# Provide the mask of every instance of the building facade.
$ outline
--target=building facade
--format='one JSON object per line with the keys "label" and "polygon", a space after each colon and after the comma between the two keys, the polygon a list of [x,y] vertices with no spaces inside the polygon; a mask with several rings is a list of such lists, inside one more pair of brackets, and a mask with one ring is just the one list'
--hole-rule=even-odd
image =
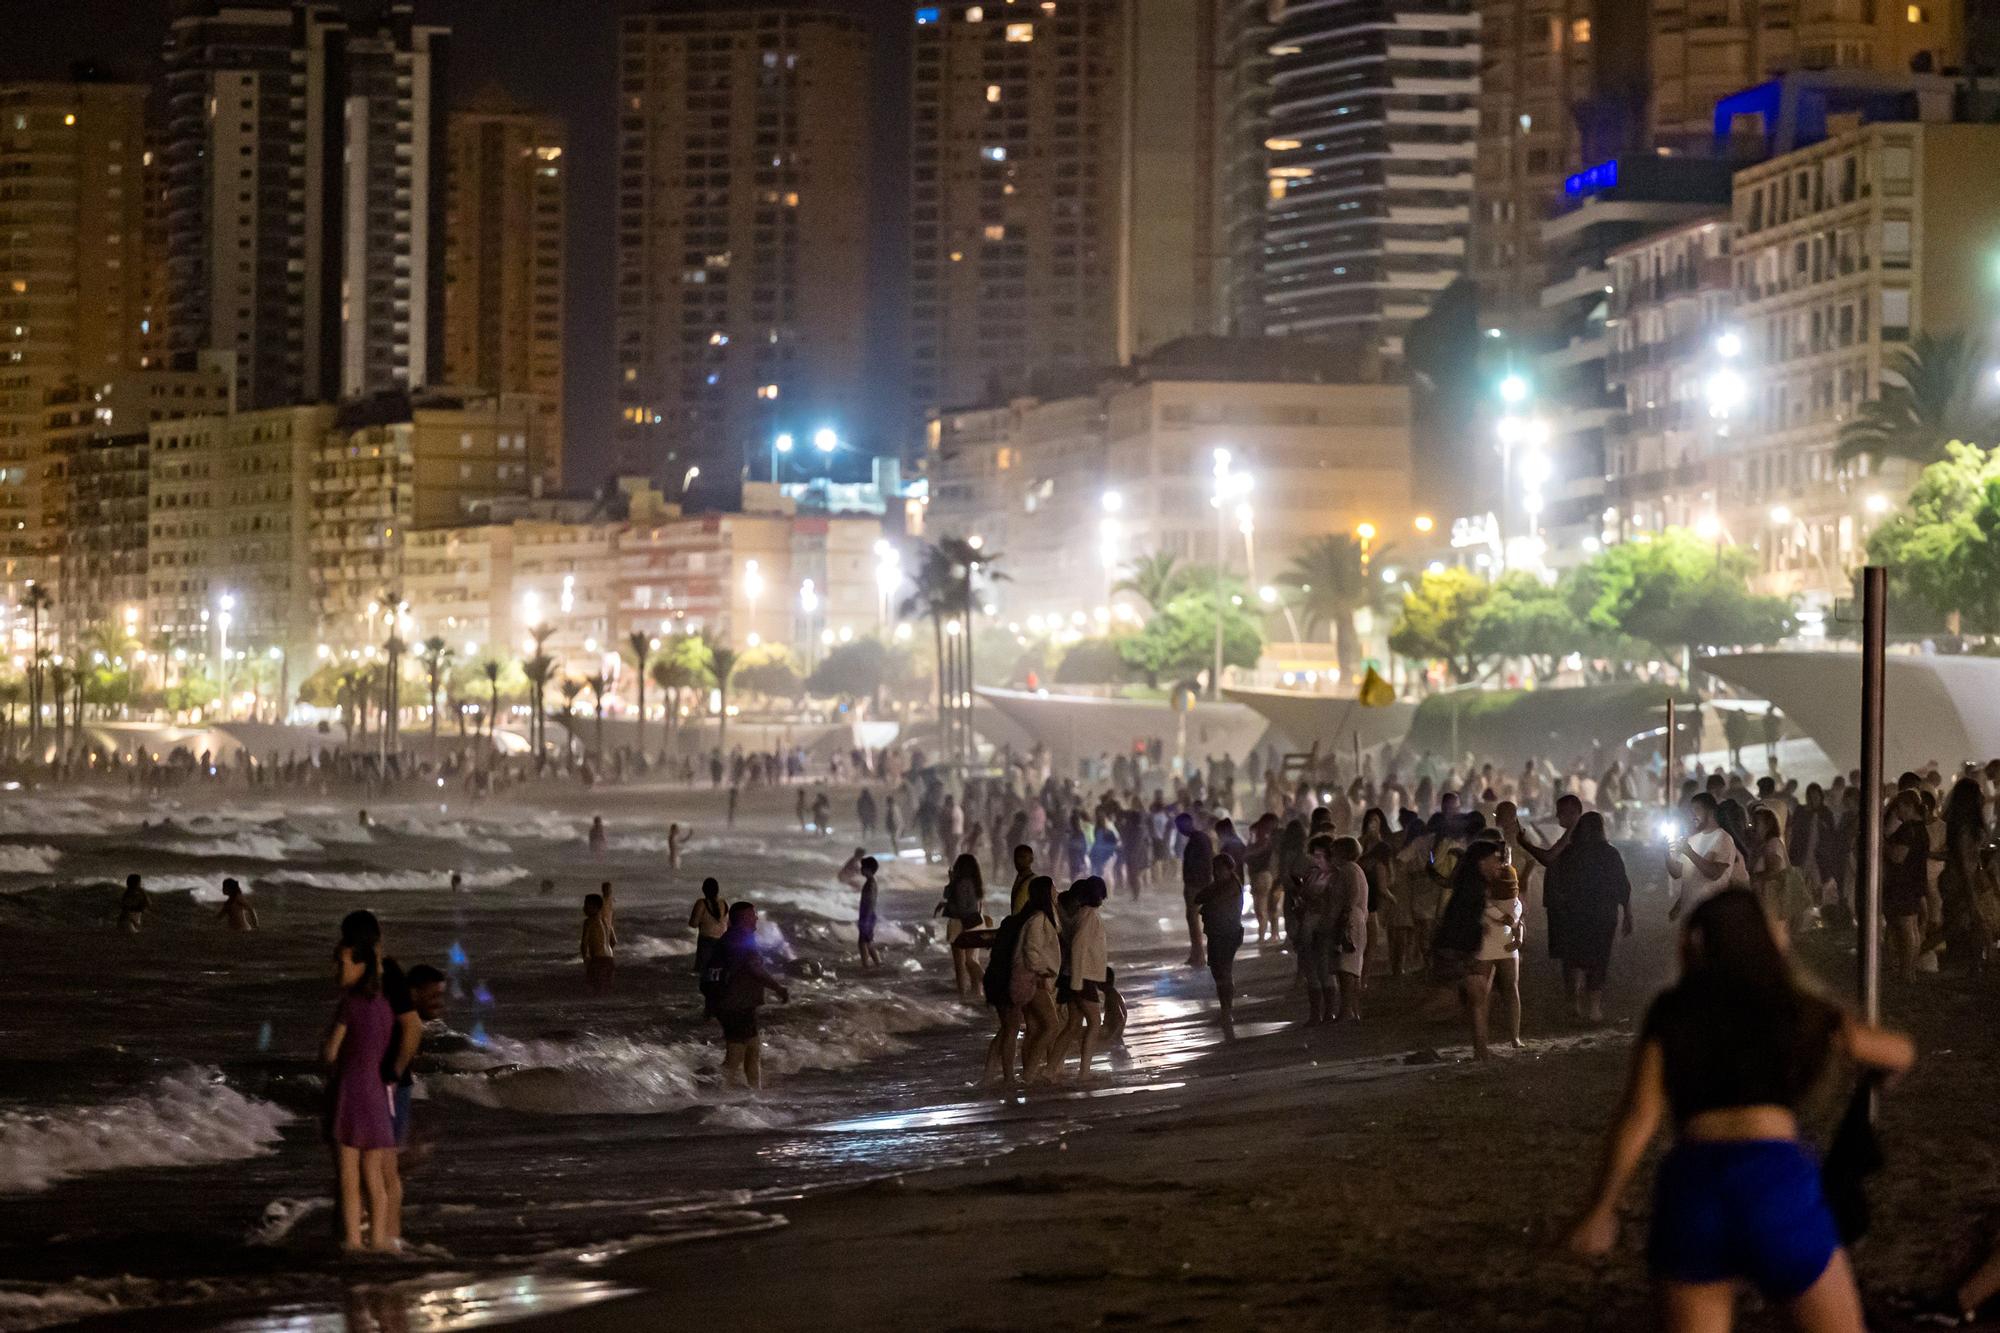
{"label": "building facade", "polygon": [[1808,606],[1824,610],[1849,590],[1849,571],[1863,558],[1867,532],[1907,494],[1915,473],[1907,463],[1841,465],[1834,456],[1839,428],[1862,400],[1874,396],[1888,357],[1919,334],[1983,334],[1990,326],[1992,235],[1987,185],[2000,167],[2000,125],[1908,122],[1870,124],[1742,170],[1735,176],[1733,236],[1736,315],[1744,344],[1751,430],[1737,434],[1721,458],[1716,523],[1729,540],[1760,552],[1763,591],[1802,594]]}
{"label": "building facade", "polygon": [[[1034,390],[1070,374],[1094,372],[1177,338],[1208,331],[1216,325],[1226,211],[1217,203],[1218,155],[1240,145],[1225,142],[1217,100],[1218,43],[1229,39],[1240,53],[1253,39],[1220,21],[1221,0],[1080,0],[1062,5],[954,4],[916,7],[912,182],[912,417]],[[1255,124],[1254,107],[1231,122],[1238,130]]]}
{"label": "building facade", "polygon": [[1389,360],[1401,359],[1404,331],[1427,312],[1435,296],[1465,270],[1478,116],[1480,20],[1474,0],[1345,0],[1341,3],[1287,6],[1273,28],[1269,104],[1268,202],[1264,230],[1264,329],[1273,335],[1322,336],[1337,330],[1361,330]]}
{"label": "building facade", "polygon": [[652,477],[678,498],[693,483],[702,501],[729,502],[745,477],[768,477],[772,442],[781,431],[806,441],[822,428],[851,433],[863,379],[868,284],[867,181],[871,150],[862,109],[871,95],[866,32],[857,20],[807,8],[743,2],[672,8],[623,19],[620,35],[617,348],[620,418],[616,436],[618,472]]}
{"label": "building facade", "polygon": [[[1020,623],[1035,615],[1047,623],[1102,624],[1115,614],[1113,588],[1130,565],[1150,555],[1225,567],[1244,576],[1252,588],[1273,581],[1306,546],[1329,533],[1355,532],[1365,523],[1386,537],[1408,531],[1413,517],[1409,397],[1406,385],[1340,382],[1338,367],[1267,364],[1259,371],[1223,360],[1194,358],[1108,379],[1091,393],[1050,400],[1029,399],[945,414],[934,459],[927,530],[970,539],[999,554],[1009,578],[992,592],[1002,615]],[[1227,451],[1231,471],[1251,477],[1249,493],[1218,508],[1212,504],[1217,450]]]}
{"label": "building facade", "polygon": [[280,4],[269,0],[195,0],[175,17],[166,45],[161,146],[165,190],[170,346],[183,360],[211,350],[235,357],[239,401],[250,409],[325,400],[424,386],[442,374],[447,33],[416,22],[410,0],[387,0],[364,22],[331,3]]}
{"label": "building facade", "polygon": [[540,403],[539,435],[545,448],[544,486],[552,492],[560,486],[564,390],[565,238],[565,129],[561,119],[517,109],[491,97],[451,116],[444,301],[445,325],[443,382],[457,388],[535,397]]}

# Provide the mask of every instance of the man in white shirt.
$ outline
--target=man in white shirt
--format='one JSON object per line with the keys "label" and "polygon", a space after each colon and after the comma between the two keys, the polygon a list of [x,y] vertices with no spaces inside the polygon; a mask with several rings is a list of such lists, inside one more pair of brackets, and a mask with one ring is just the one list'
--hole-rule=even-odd
{"label": "man in white shirt", "polygon": [[1748,885],[1748,871],[1732,837],[1717,822],[1717,801],[1706,792],[1698,792],[1689,799],[1689,810],[1694,830],[1669,848],[1665,863],[1667,873],[1680,887],[1668,919],[1678,919],[1682,912],[1732,884]]}

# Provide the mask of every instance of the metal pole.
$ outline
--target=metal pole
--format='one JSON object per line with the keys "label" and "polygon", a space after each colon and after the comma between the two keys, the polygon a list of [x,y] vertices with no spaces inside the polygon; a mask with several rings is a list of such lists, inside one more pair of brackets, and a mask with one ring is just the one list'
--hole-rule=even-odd
{"label": "metal pole", "polygon": [[1213,640],[1213,660],[1208,692],[1210,699],[1218,699],[1220,678],[1223,667],[1224,647],[1224,615],[1223,588],[1227,562],[1226,541],[1226,519],[1222,504],[1222,487],[1218,478],[1215,490],[1215,500],[1217,516],[1216,537],[1216,572],[1213,591],[1216,601]]}
{"label": "metal pole", "polygon": [[1677,716],[1674,696],[1669,694],[1666,699],[1665,765],[1662,784],[1662,806],[1670,814],[1675,806],[1678,787],[1678,774],[1676,764],[1677,732]]}
{"label": "metal pole", "polygon": [[1886,595],[1886,568],[1869,565],[1862,570],[1863,611],[1860,782],[1861,814],[1857,859],[1858,987],[1863,1019],[1872,1024],[1880,1019],[1880,945],[1882,808]]}

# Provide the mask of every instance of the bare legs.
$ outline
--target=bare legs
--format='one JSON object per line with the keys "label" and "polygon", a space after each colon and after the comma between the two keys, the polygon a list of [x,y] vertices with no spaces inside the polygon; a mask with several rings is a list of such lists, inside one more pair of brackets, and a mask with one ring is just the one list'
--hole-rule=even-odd
{"label": "bare legs", "polygon": [[343,1144],[338,1146],[337,1155],[344,1250],[363,1251],[362,1224],[366,1192],[366,1214],[373,1222],[373,1248],[379,1251],[396,1249],[398,1222],[392,1218],[389,1192],[385,1179],[385,1159],[393,1156],[393,1149],[358,1149]]}
{"label": "bare legs", "polygon": [[[1865,1327],[1861,1304],[1846,1251],[1839,1249],[1817,1281],[1787,1306],[1788,1323],[1802,1333],[1864,1333]],[[1666,1282],[1659,1288],[1663,1327],[1670,1333],[1728,1333],[1733,1324],[1736,1289],[1733,1283],[1693,1284]]]}
{"label": "bare legs", "polygon": [[1020,1009],[1026,1022],[1027,1046],[1024,1062],[1030,1081],[1047,1081],[1048,1073],[1044,1066],[1057,1033],[1057,1012],[1046,982],[1037,985],[1034,997]]}
{"label": "bare legs", "polygon": [[1047,1057],[1044,1073],[1059,1079],[1065,1076],[1063,1067],[1067,1051],[1073,1041],[1077,1043],[1080,1054],[1079,1075],[1086,1080],[1090,1075],[1090,1064],[1102,1025],[1102,1003],[1097,1001],[1085,1001],[1079,993],[1069,1003],[1067,1022],[1051,1047]]}
{"label": "bare legs", "polygon": [[762,1090],[761,1077],[760,1043],[754,1040],[749,1042],[730,1042],[725,1045],[724,1079],[725,1084],[733,1077],[746,1087],[754,1091]]}

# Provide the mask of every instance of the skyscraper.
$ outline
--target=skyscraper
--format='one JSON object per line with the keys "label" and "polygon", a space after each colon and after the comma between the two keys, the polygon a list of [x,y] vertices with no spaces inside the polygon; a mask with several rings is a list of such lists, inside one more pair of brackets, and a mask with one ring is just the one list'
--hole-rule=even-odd
{"label": "skyscraper", "polygon": [[1646,5],[1635,0],[1479,0],[1480,82],[1470,269],[1479,289],[1481,323],[1510,329],[1535,322],[1547,274],[1540,231],[1563,197],[1563,180],[1584,165],[1639,145],[1646,91]]}
{"label": "skyscraper", "polygon": [[921,5],[915,8],[912,302],[913,395],[916,415],[1024,390],[1041,378],[1116,364],[1170,340],[1215,327],[1219,255],[1216,160],[1225,147],[1214,120],[1218,0],[1066,0],[1062,3]]}
{"label": "skyscraper", "polygon": [[13,603],[21,581],[53,577],[41,563],[60,541],[62,495],[59,459],[48,430],[50,401],[63,395],[74,398],[78,380],[102,381],[139,369],[146,330],[140,289],[146,265],[142,241],[145,88],[133,85],[78,82],[0,85],[0,330],[0,593]]}
{"label": "skyscraper", "polygon": [[440,376],[443,357],[443,253],[446,32],[414,22],[411,0],[383,0],[364,8],[319,2],[191,0],[172,24],[166,47],[165,126],[170,347],[183,360],[208,349],[235,356],[240,399],[245,406],[283,405],[417,387]]}
{"label": "skyscraper", "polygon": [[1364,331],[1388,359],[1401,357],[1404,330],[1428,311],[1433,297],[1465,269],[1477,118],[1479,21],[1473,0],[1337,0],[1285,7],[1272,32],[1264,275],[1265,331],[1275,335],[1322,336],[1349,330]]}
{"label": "skyscraper", "polygon": [[870,150],[863,111],[871,95],[866,34],[860,21],[800,5],[711,0],[624,19],[620,39],[617,358],[619,370],[618,470],[657,477],[674,497],[693,481],[702,498],[728,500],[744,475],[763,480],[778,457],[772,441],[787,433],[805,446],[823,430],[829,444],[852,431],[862,382],[868,284],[867,181]]}
{"label": "skyscraper", "polygon": [[1269,151],[1271,0],[1218,0],[1217,71],[1213,91],[1217,137],[1216,153],[1217,332],[1253,337],[1263,332],[1265,318],[1264,285],[1266,204],[1270,194]]}
{"label": "skyscraper", "polygon": [[540,401],[538,439],[550,466],[541,481],[552,490],[559,483],[564,375],[563,330],[565,295],[564,125],[559,119],[522,110],[491,94],[451,117],[446,237],[445,334],[445,379],[451,386],[512,395],[532,395]]}

